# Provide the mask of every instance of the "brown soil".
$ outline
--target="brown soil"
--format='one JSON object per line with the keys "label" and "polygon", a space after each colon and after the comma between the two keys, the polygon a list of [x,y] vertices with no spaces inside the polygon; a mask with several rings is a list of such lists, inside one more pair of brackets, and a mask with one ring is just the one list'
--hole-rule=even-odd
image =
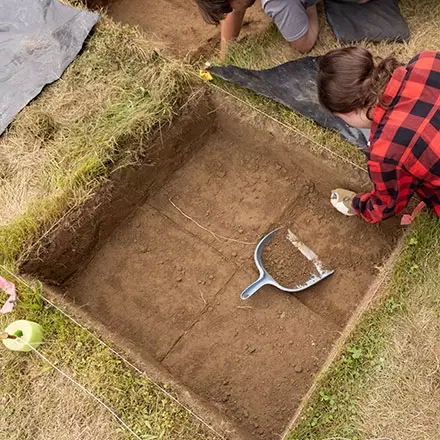
{"label": "brown soil", "polygon": [[[228,434],[229,438],[273,440],[279,438],[325,359],[332,345],[373,280],[376,272],[375,265],[380,265],[391,251],[398,233],[396,222],[372,227],[356,218],[347,218],[336,213],[329,202],[330,190],[335,187],[352,186],[357,174],[345,167],[334,166],[310,153],[309,145],[297,136],[284,143],[282,133],[259,130],[231,116],[231,112],[202,112],[210,120],[198,119],[197,142],[193,142],[194,154],[178,155],[181,168],[166,178],[158,171],[159,183],[146,182],[143,189],[148,198],[96,251],[90,261],[88,254],[91,249],[81,242],[73,251],[68,240],[63,251],[56,247],[34,259],[33,272],[56,275],[48,269],[63,259],[69,265],[69,255],[82,254],[86,267],[65,283],[59,290],[148,362],[158,362],[181,383],[215,406],[242,434]],[[252,257],[257,240],[278,225],[287,225],[326,262],[336,271],[334,275],[302,293],[294,295],[283,293],[272,287],[265,287],[245,303],[238,296],[258,276]],[[185,136],[170,149],[166,146],[170,141],[163,133],[164,153],[172,165],[174,151],[188,150],[189,142]],[[100,210],[96,219],[91,208],[87,216],[78,218],[95,231],[101,217],[110,218],[112,213]],[[297,273],[286,265],[283,271],[286,277],[295,278]],[[150,171],[166,166],[158,159]],[[75,226],[68,222],[63,231],[75,231]],[[142,180],[137,176],[135,186],[142,190]],[[120,197],[129,199],[132,192],[126,191]],[[119,205],[112,203],[107,208],[117,210]],[[57,244],[56,235],[47,239]],[[38,258],[45,262],[38,268]]]}
{"label": "brown soil", "polygon": [[281,285],[288,288],[293,288],[301,286],[313,276],[317,271],[313,263],[308,260],[287,238],[288,228],[283,228],[278,232],[264,248],[262,257],[264,269]]}
{"label": "brown soil", "polygon": [[[169,52],[175,55],[182,56],[189,54],[193,57],[211,53],[219,44],[219,28],[205,23],[201,16],[194,0],[88,0],[87,3],[90,8],[106,8],[109,15],[115,20],[142,28],[151,38],[156,39],[159,44],[164,44]],[[241,37],[261,31],[266,28],[270,21],[262,11],[261,2],[257,1],[255,5],[247,11],[243,29],[241,33]]]}

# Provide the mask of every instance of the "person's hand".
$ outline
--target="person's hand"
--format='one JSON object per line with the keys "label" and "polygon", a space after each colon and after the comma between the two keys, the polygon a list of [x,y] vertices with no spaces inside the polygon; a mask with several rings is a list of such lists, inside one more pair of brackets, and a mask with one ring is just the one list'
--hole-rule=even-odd
{"label": "person's hand", "polygon": [[354,196],[357,194],[349,190],[341,189],[336,189],[332,191],[330,200],[333,206],[341,213],[347,216],[354,216],[355,214],[353,210],[352,203]]}

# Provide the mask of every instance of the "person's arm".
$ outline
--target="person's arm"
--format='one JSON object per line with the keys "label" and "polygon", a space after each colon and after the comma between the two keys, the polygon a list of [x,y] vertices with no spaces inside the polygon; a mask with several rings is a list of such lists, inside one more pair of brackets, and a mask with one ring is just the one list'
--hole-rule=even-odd
{"label": "person's arm", "polygon": [[319,31],[319,22],[316,4],[306,9],[306,12],[308,20],[308,30],[300,39],[290,42],[291,46],[298,51],[302,53],[306,53],[310,51],[314,46],[317,40]]}
{"label": "person's arm", "polygon": [[352,204],[354,213],[360,216],[369,223],[377,223],[387,218],[397,215],[403,211],[407,205],[414,191],[414,181],[413,177],[399,166],[395,165],[370,161],[368,164],[368,171],[374,187],[370,193],[358,194],[353,198]]}
{"label": "person's arm", "polygon": [[239,9],[235,9],[230,13],[227,14],[224,20],[221,21],[221,59],[226,55],[228,44],[239,36],[242,27],[243,21],[247,7],[244,7]]}

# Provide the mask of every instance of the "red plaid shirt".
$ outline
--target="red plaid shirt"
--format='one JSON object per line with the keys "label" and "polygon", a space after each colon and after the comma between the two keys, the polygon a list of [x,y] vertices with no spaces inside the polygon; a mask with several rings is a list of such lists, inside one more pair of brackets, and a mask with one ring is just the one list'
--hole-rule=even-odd
{"label": "red plaid shirt", "polygon": [[372,115],[373,122],[370,139],[370,147],[366,150],[369,174],[374,186],[373,192],[356,195],[353,201],[354,211],[368,222],[375,223],[400,213],[405,209],[414,192],[440,217],[440,52],[426,51],[416,56],[407,66],[396,69],[384,92],[383,99],[388,108],[386,109],[378,105]]}

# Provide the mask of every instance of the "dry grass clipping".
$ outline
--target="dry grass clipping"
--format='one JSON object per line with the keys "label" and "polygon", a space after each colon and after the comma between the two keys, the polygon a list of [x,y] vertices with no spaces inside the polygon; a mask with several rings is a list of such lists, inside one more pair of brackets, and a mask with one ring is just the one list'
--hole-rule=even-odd
{"label": "dry grass clipping", "polygon": [[114,419],[101,407],[96,404],[85,394],[55,372],[42,374],[39,370],[29,373],[29,382],[25,388],[17,386],[13,394],[3,397],[0,421],[0,438],[11,440],[21,440],[25,439],[40,440],[120,440],[131,438],[122,432],[120,427]]}

